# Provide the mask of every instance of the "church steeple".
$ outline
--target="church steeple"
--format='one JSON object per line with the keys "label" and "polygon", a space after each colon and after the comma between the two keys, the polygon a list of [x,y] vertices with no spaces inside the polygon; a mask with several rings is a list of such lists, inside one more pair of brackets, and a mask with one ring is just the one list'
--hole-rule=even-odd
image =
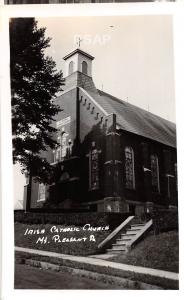
{"label": "church steeple", "polygon": [[82,73],[90,77],[92,77],[92,60],[95,58],[89,54],[78,48],[68,54],[64,57],[62,58],[65,60],[66,64],[65,63],[66,71],[66,77],[77,71]]}
{"label": "church steeple", "polygon": [[63,58],[65,61],[65,82],[64,91],[69,90],[76,87],[80,87],[93,92],[94,93],[98,93],[92,78],[92,62],[94,58],[93,56],[82,50],[78,48],[68,54],[64,57]]}

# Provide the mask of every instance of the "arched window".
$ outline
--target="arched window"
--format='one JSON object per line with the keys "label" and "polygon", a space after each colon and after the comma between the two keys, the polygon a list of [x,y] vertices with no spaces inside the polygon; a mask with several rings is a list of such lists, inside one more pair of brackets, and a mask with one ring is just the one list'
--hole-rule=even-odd
{"label": "arched window", "polygon": [[134,152],[132,148],[130,147],[126,147],[125,150],[125,186],[130,189],[134,189],[135,187],[135,181],[134,164]]}
{"label": "arched window", "polygon": [[[61,159],[61,147],[59,146],[57,146],[55,150],[53,150],[54,157],[54,161],[55,163],[60,161]],[[61,143],[61,138],[59,135],[57,138],[57,141],[60,145]]]}
{"label": "arched window", "polygon": [[153,154],[152,156],[151,154],[151,167],[152,183],[152,188],[154,192],[158,192],[160,191],[159,178],[159,170],[158,159],[157,155]]}
{"label": "arched window", "polygon": [[73,61],[72,60],[69,64],[69,75],[73,73],[74,65]]}
{"label": "arched window", "polygon": [[42,183],[40,185],[39,183],[38,192],[38,198],[37,202],[45,201],[46,186]]}
{"label": "arched window", "polygon": [[68,134],[67,133],[63,131],[61,135],[61,159],[65,158],[67,153],[67,138]]}
{"label": "arched window", "polygon": [[63,130],[62,130],[57,138],[57,143],[58,141],[59,147],[58,145],[54,151],[53,149],[54,163],[56,163],[60,161],[65,160],[63,159],[67,156],[68,148],[69,148],[68,143],[68,136],[69,134],[67,133]]}
{"label": "arched window", "polygon": [[85,60],[84,62],[83,60],[82,65],[82,73],[87,74],[88,74],[88,66]]}

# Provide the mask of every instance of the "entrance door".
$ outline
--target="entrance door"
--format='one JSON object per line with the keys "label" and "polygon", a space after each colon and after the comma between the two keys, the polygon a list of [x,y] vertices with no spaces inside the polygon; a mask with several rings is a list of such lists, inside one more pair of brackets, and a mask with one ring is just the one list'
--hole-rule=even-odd
{"label": "entrance door", "polygon": [[130,204],[129,207],[129,212],[133,215],[135,216],[135,205]]}

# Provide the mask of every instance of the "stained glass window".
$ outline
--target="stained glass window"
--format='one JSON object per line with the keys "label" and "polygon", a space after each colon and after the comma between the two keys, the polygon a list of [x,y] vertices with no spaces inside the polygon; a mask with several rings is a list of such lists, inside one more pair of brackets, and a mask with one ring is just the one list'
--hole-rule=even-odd
{"label": "stained glass window", "polygon": [[157,155],[151,155],[151,167],[152,183],[152,188],[154,192],[158,192],[160,191],[159,180],[159,170],[158,159]]}
{"label": "stained glass window", "polygon": [[[62,131],[57,138],[57,141],[59,145],[54,151],[53,149],[54,161],[55,163],[61,161],[67,156],[67,157],[70,156],[72,152],[72,143],[70,139],[70,142],[68,142],[68,138],[69,134],[65,133],[67,132]],[[70,155],[69,154],[70,152]]]}
{"label": "stained glass window", "polygon": [[89,181],[90,189],[95,190],[95,189],[99,189],[99,151],[95,148],[90,151],[89,163],[90,179]]}
{"label": "stained glass window", "polygon": [[134,189],[135,187],[135,182],[134,165],[134,152],[132,148],[130,147],[126,147],[125,150],[125,185],[127,188]]}

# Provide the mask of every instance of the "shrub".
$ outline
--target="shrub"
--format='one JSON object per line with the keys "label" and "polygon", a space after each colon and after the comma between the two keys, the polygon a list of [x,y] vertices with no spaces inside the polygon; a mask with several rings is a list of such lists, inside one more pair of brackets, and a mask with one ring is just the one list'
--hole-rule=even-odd
{"label": "shrub", "polygon": [[109,225],[111,230],[112,230],[122,223],[130,214],[128,213],[105,213],[101,212],[101,213],[94,212],[62,213],[55,213],[37,212],[33,212],[15,211],[14,214],[14,221],[19,223],[30,224],[46,224],[67,225],[71,225],[75,224],[77,226],[82,226],[89,223],[93,226],[105,226]]}
{"label": "shrub", "polygon": [[167,232],[173,230],[178,230],[178,212],[177,210],[161,209],[154,209],[153,212],[149,213],[149,214],[147,213],[141,216],[141,219],[145,221],[152,219],[153,221],[153,229],[155,234],[159,234],[161,232]]}

